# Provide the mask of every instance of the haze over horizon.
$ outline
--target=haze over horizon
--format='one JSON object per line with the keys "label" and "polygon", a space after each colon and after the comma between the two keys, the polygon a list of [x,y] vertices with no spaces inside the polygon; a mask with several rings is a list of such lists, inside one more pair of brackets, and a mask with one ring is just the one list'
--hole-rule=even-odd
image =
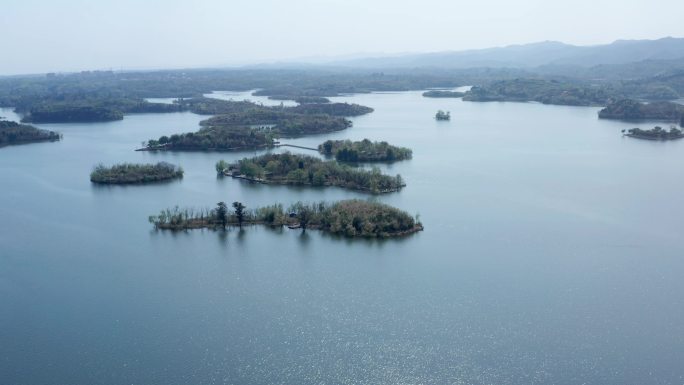
{"label": "haze over horizon", "polygon": [[322,59],[329,57],[468,50],[547,41],[556,41],[577,45],[607,44],[619,39],[657,39],[672,35],[681,28],[682,3],[671,0],[594,2],[586,0],[560,4],[536,0],[524,0],[513,4],[500,0],[489,0],[475,4],[462,1],[427,0],[419,2],[340,0],[300,0],[286,3],[273,0],[266,0],[258,3],[241,1],[227,3],[216,0],[193,2],[152,0],[142,3],[131,0],[90,2],[83,0],[65,0],[58,3],[41,0],[9,0],[0,14],[0,22],[5,26],[3,43],[6,60],[0,61],[0,75],[5,75],[102,69],[150,69],[233,66],[275,62]]}

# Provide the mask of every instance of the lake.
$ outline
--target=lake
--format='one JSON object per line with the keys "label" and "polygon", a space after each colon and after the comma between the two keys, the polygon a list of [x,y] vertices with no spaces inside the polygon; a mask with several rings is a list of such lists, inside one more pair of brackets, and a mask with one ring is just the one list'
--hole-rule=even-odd
{"label": "lake", "polygon": [[[421,92],[369,94],[331,98],[371,106],[376,112],[352,119],[355,126],[340,133],[282,141],[312,147],[328,139],[373,139],[413,148],[413,160],[380,166],[385,172],[402,174],[408,186],[400,192],[376,197],[336,188],[321,189],[258,185],[216,176],[214,162],[253,156],[255,152],[227,153],[134,152],[141,142],[158,136],[196,130],[202,117],[188,112],[127,115],[122,122],[37,125],[63,133],[63,141],[0,148],[0,384],[681,384],[684,380],[684,248],[682,244],[684,179],[678,167],[684,160],[684,141],[653,142],[621,137],[621,131],[635,124],[597,119],[597,108],[553,106],[530,103],[477,103],[421,97]],[[157,232],[147,221],[148,216],[172,206],[213,207],[218,201],[240,201],[250,207],[282,202],[331,200],[370,197],[420,215],[425,231],[403,239],[379,241],[341,239],[317,232],[255,227],[217,231]],[[88,175],[97,163],[125,162],[172,162],[185,168],[183,180],[144,186],[95,186]],[[451,111],[452,121],[438,122],[433,117],[438,108]],[[249,93],[221,93],[241,101]],[[9,109],[0,109],[0,116],[16,117]]]}

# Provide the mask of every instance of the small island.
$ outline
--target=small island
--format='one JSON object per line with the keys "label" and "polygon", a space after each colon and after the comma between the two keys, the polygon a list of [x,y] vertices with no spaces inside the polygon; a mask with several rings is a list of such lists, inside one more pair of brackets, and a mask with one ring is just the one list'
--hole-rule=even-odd
{"label": "small island", "polygon": [[101,164],[95,167],[93,171],[90,175],[91,182],[99,184],[139,184],[156,182],[174,179],[183,177],[183,172],[182,168],[166,162],[160,162],[156,164],[133,164],[127,163],[115,165],[111,167],[106,167]]}
{"label": "small island", "polygon": [[441,121],[449,121],[450,119],[450,112],[448,111],[444,112],[446,111],[439,110],[436,114],[435,117],[436,120]]}
{"label": "small island", "polygon": [[427,91],[422,94],[423,97],[440,98],[460,98],[464,96],[465,92],[454,91],[442,90],[429,90],[431,91]]}
{"label": "small island", "polygon": [[302,233],[309,229],[314,229],[336,235],[352,238],[385,238],[406,236],[423,230],[423,225],[415,218],[404,211],[382,203],[355,199],[340,201],[330,204],[324,202],[318,203],[306,203],[298,202],[292,205],[286,210],[279,204],[249,210],[240,202],[233,202],[231,211],[226,203],[220,201],[214,209],[182,209],[178,208],[162,210],[159,214],[150,216],[147,220],[160,230],[180,230],[206,228],[213,229],[224,229],[228,226],[254,225],[258,224],[276,227],[286,226],[291,229],[301,229]]}
{"label": "small island", "polygon": [[339,140],[329,140],[318,146],[319,152],[325,155],[334,156],[337,161],[344,162],[390,162],[412,158],[412,152],[409,148],[393,146],[384,141],[380,142],[373,142],[367,139],[361,141]]}
{"label": "small island", "polygon": [[639,128],[634,128],[627,131],[624,135],[630,137],[641,139],[650,140],[660,140],[658,141],[672,140],[684,138],[683,131],[673,126],[670,127],[669,131],[663,129],[659,125],[650,130],[643,130]]}
{"label": "small island", "polygon": [[234,164],[229,164],[222,160],[217,163],[216,169],[219,174],[260,183],[275,184],[321,186],[334,186],[378,194],[398,191],[406,185],[400,175],[392,176],[384,174],[377,168],[369,170],[347,166],[334,161],[324,161],[315,157],[286,152],[279,154],[267,154],[251,158],[245,158]]}
{"label": "small island", "polygon": [[57,141],[61,139],[61,135],[53,131],[43,130],[30,125],[21,124],[13,121],[0,120],[0,147],[12,145],[32,143]]}

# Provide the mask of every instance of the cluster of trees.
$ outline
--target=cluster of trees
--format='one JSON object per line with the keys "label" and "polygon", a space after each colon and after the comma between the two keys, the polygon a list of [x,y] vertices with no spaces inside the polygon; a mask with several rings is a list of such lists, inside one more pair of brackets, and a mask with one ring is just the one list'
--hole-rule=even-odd
{"label": "cluster of trees", "polygon": [[263,224],[272,226],[295,225],[304,231],[308,228],[314,228],[330,233],[350,237],[376,237],[383,238],[407,235],[424,229],[422,224],[406,212],[382,203],[360,200],[344,200],[330,204],[324,202],[316,203],[308,203],[298,202],[293,204],[286,210],[279,204],[249,210],[240,202],[233,202],[232,210],[223,202],[219,202],[214,209],[180,209],[179,207],[163,210],[157,215],[152,215],[147,219],[158,229],[167,229],[176,230],[196,228],[224,228],[228,225]]}
{"label": "cluster of trees", "polygon": [[234,165],[229,166],[229,170],[251,179],[259,179],[271,183],[322,186],[334,186],[370,192],[376,194],[397,191],[404,187],[405,183],[400,175],[392,176],[384,174],[376,167],[369,170],[347,166],[334,161],[324,161],[318,158],[286,152],[281,154],[267,154],[252,158],[244,158]]}
{"label": "cluster of trees", "polygon": [[177,178],[182,178],[183,174],[182,168],[166,162],[160,162],[156,164],[133,164],[127,163],[115,165],[111,167],[107,167],[101,164],[96,166],[90,175],[90,179],[93,183],[104,184],[131,184],[155,182]]}
{"label": "cluster of trees", "polygon": [[[330,100],[328,98],[319,96],[301,96],[296,98],[295,97],[295,102],[301,104],[305,104],[316,103],[314,104],[330,103]],[[269,95],[269,99],[284,100],[289,100],[289,97],[284,96],[283,99],[279,99],[278,97],[270,96]]]}
{"label": "cluster of trees", "polygon": [[334,156],[337,161],[346,162],[370,162],[381,161],[388,162],[409,159],[412,157],[412,152],[409,148],[393,146],[384,141],[380,142],[374,142],[367,139],[361,141],[339,140],[329,140],[318,146],[319,152],[328,155]]}
{"label": "cluster of trees", "polygon": [[195,98],[179,99],[173,104],[177,104],[189,110],[194,113],[201,115],[216,115],[236,113],[244,113],[253,110],[267,110],[272,109],[247,100],[241,101],[228,101],[219,99],[203,97],[193,97]]}
{"label": "cluster of trees", "polygon": [[153,215],[148,217],[148,221],[153,224],[158,229],[171,229],[175,230],[208,227],[225,229],[229,225],[237,225],[241,227],[244,224],[252,224],[257,223],[257,213],[261,213],[262,209],[256,210],[247,210],[246,206],[240,202],[233,202],[232,207],[232,212],[226,203],[222,201],[217,203],[216,207],[212,209],[206,208],[201,209],[187,208],[182,209],[177,206],[171,209],[162,210],[158,215]]}
{"label": "cluster of trees", "polygon": [[148,150],[194,151],[230,151],[251,149],[268,148],[274,146],[274,133],[254,128],[244,127],[203,127],[198,132],[190,133],[176,134],[148,140],[145,145]]}
{"label": "cluster of trees", "polygon": [[450,120],[450,112],[448,111],[445,112],[445,111],[440,110],[436,113],[435,118],[435,119],[441,121]]}
{"label": "cluster of trees", "polygon": [[464,96],[465,92],[454,91],[440,90],[431,90],[423,93],[422,96],[426,97],[439,98],[460,98]]}
{"label": "cluster of trees", "polygon": [[609,103],[606,107],[599,111],[599,117],[606,119],[641,120],[645,119],[654,120],[672,121],[676,122],[684,117],[684,105],[664,101],[647,103],[643,103],[635,100],[627,99],[621,99]]}
{"label": "cluster of trees", "polygon": [[655,126],[652,130],[644,130],[637,128],[630,129],[626,135],[631,137],[643,139],[654,140],[667,140],[680,139],[684,137],[684,135],[681,130],[673,126],[668,131],[659,126]]}
{"label": "cluster of trees", "polygon": [[124,116],[122,111],[109,107],[86,105],[60,104],[47,104],[45,103],[31,108],[28,113],[22,120],[23,122],[44,123],[90,122],[97,122],[122,120]]}
{"label": "cluster of trees", "polygon": [[374,111],[373,108],[357,104],[343,103],[308,103],[304,104],[301,104],[297,106],[288,108],[288,110],[296,113],[309,114],[321,114],[335,116],[349,117],[358,116],[370,113]]}
{"label": "cluster of trees", "polygon": [[352,126],[352,122],[344,118],[321,114],[312,115],[299,113],[295,113],[284,110],[251,110],[247,112],[226,114],[216,116],[201,122],[201,126],[214,128],[235,127],[248,127],[267,128],[277,136],[292,137],[326,133],[343,130]]}
{"label": "cluster of trees", "polygon": [[48,141],[57,141],[61,139],[61,135],[53,131],[39,129],[33,126],[18,123],[12,121],[0,120],[0,147],[7,145],[28,143]]}

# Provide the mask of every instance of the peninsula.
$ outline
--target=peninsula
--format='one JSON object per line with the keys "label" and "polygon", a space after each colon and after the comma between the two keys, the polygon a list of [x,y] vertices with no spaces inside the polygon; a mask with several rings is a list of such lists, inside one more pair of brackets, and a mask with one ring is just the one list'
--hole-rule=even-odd
{"label": "peninsula", "polygon": [[0,147],[8,145],[53,141],[57,141],[61,139],[61,135],[53,131],[43,130],[30,125],[21,124],[13,121],[0,120]]}

